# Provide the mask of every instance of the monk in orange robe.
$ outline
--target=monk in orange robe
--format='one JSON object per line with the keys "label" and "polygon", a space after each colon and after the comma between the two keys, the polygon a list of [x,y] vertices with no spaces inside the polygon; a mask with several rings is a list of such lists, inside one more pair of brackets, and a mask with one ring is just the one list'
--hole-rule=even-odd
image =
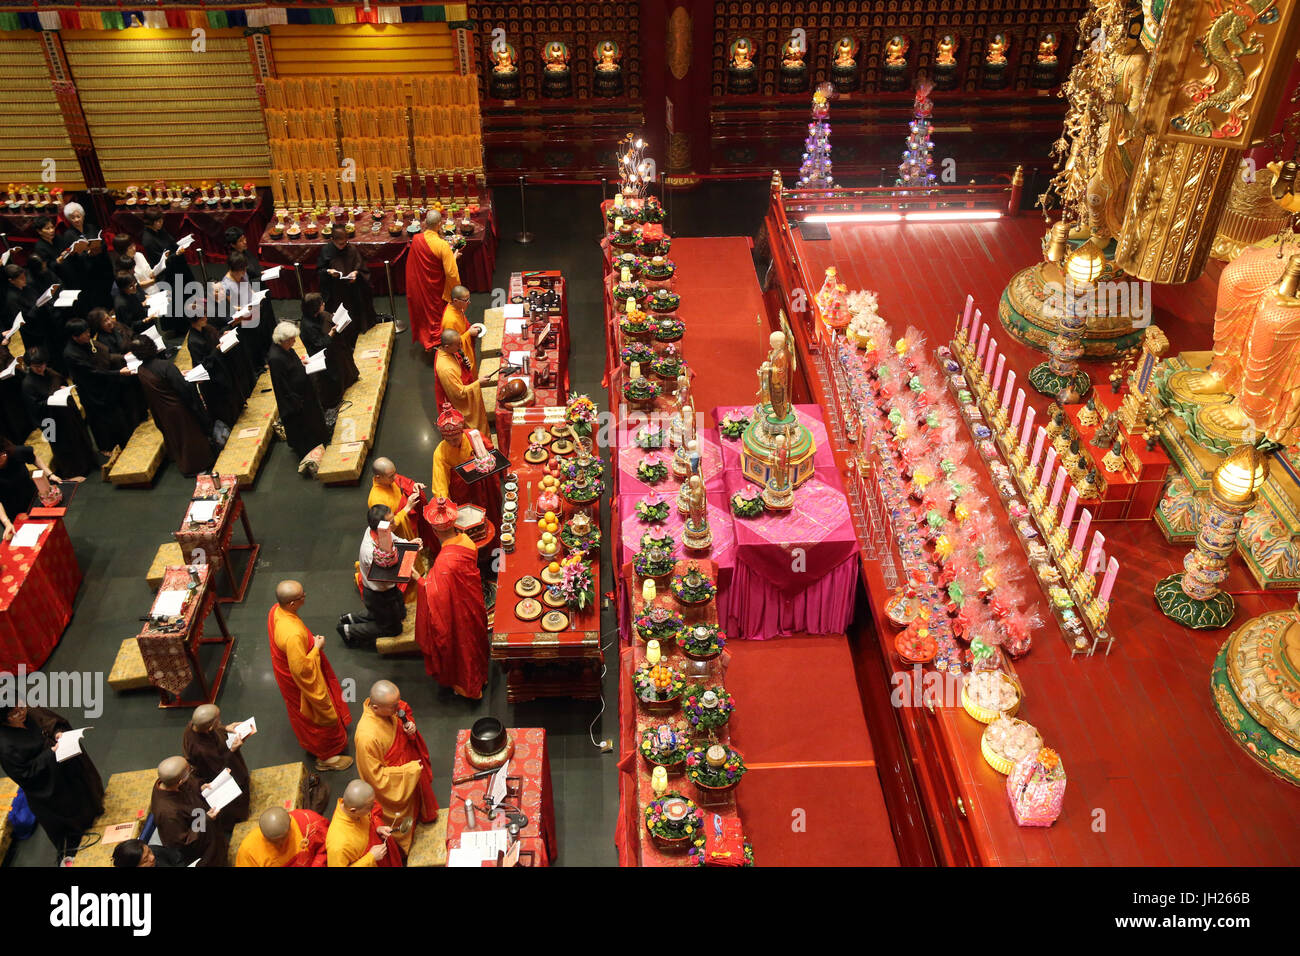
{"label": "monk in orange robe", "polygon": [[486,607],[478,564],[478,550],[470,538],[454,527],[459,506],[445,499],[435,499],[426,512],[426,518],[440,541],[440,549],[430,572],[422,582],[417,600],[416,641],[425,657],[426,671],[437,679],[440,685],[452,688],[457,695],[479,700],[488,677],[488,639],[486,623]]}
{"label": "monk in orange robe", "polygon": [[279,807],[273,807],[263,812],[259,818],[259,827],[246,835],[236,854],[235,867],[322,867],[326,865],[325,845],[328,822],[319,814],[307,809],[286,810]]}
{"label": "monk in orange robe", "polygon": [[488,420],[481,389],[493,382],[492,375],[477,376],[472,358],[472,339],[447,328],[442,334],[441,344],[435,358],[435,397],[439,408],[447,402],[464,416],[468,427],[475,428],[484,436],[488,436]]}
{"label": "monk in orange robe", "polygon": [[414,722],[409,704],[401,699],[399,689],[392,682],[381,680],[372,685],[354,734],[358,771],[362,780],[371,786],[382,809],[385,825],[393,828],[391,836],[405,855],[409,851],[416,822],[432,822],[437,818],[438,804],[432,788],[433,775],[427,747]]}
{"label": "monk in orange robe", "polygon": [[316,758],[315,767],[320,771],[348,769],[354,761],[343,753],[347,745],[347,727],[352,718],[344,700],[340,684],[322,650],[324,638],[313,635],[297,614],[305,602],[305,593],[300,582],[285,580],[276,587],[277,604],[270,609],[267,625],[273,667],[277,683],[285,700],[291,726],[302,747]]}
{"label": "monk in orange robe", "polygon": [[424,229],[411,243],[406,266],[406,291],[413,339],[427,351],[438,345],[438,333],[446,303],[450,301],[452,288],[460,284],[456,253],[441,235],[442,214],[433,209],[425,216]]}
{"label": "monk in orange robe", "polygon": [[393,828],[383,825],[383,811],[375,797],[374,788],[359,778],[349,783],[337,804],[329,826],[326,841],[328,867],[399,867],[403,865],[403,855],[393,838]]}
{"label": "monk in orange robe", "polygon": [[444,309],[438,334],[440,340],[441,331],[451,328],[463,336],[471,332],[472,327],[468,320],[467,314],[471,299],[470,289],[462,285],[457,285],[451,289],[450,298]]}
{"label": "monk in orange robe", "polygon": [[[429,488],[430,498],[447,498],[461,504],[472,503],[482,507],[494,528],[499,528],[502,510],[501,488],[498,475],[470,483],[455,472],[455,467],[471,460],[474,456],[470,439],[466,430],[464,417],[449,405],[444,405],[438,417],[437,424],[442,439],[435,449]],[[426,520],[422,525],[430,533],[423,539],[432,542],[435,538]],[[495,531],[493,538],[480,546],[490,551],[496,539]],[[493,445],[490,435],[480,434],[489,450]]]}
{"label": "monk in orange robe", "polygon": [[426,537],[420,525],[422,510],[428,499],[426,486],[398,473],[395,464],[387,457],[378,457],[372,462],[372,486],[368,495],[367,508],[383,505],[389,508],[392,513],[390,519],[393,532],[400,537],[409,540]]}

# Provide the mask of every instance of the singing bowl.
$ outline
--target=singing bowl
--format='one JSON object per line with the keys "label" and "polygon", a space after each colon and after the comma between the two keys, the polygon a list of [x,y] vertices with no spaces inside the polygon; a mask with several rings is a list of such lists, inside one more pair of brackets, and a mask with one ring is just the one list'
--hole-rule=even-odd
{"label": "singing bowl", "polygon": [[487,756],[500,752],[507,744],[506,731],[501,721],[493,717],[484,717],[475,721],[471,728],[469,741],[472,750],[481,755]]}

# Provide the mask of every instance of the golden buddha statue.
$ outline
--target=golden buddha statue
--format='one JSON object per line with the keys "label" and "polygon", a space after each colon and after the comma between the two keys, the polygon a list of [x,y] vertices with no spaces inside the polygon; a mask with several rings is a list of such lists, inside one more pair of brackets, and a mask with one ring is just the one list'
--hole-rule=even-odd
{"label": "golden buddha statue", "polygon": [[515,51],[509,43],[501,43],[494,47],[491,54],[493,65],[492,69],[495,74],[512,74],[516,72],[516,64]]}
{"label": "golden buddha statue", "polygon": [[1122,228],[1130,178],[1143,138],[1136,123],[1150,57],[1135,37],[1126,33],[1120,42],[1109,45],[1106,54],[1106,78],[1110,81],[1103,92],[1106,116],[1098,135],[1102,145],[1097,166],[1090,177],[1087,188],[1088,226],[1099,247],[1103,247]]}
{"label": "golden buddha statue", "polygon": [[786,69],[802,69],[805,65],[803,49],[795,38],[791,37],[782,46],[782,67]]}
{"label": "golden buddha statue", "polygon": [[935,61],[937,65],[950,66],[955,63],[955,58],[958,48],[958,41],[950,34],[945,34],[936,46],[936,57]]}
{"label": "golden buddha statue", "polygon": [[753,51],[751,42],[747,38],[742,37],[733,43],[731,69],[739,71],[747,71],[753,69],[753,63],[752,59]]}
{"label": "golden buddha statue", "polygon": [[791,416],[791,405],[789,394],[791,375],[794,370],[791,348],[783,332],[775,331],[769,336],[770,351],[764,366],[766,370],[765,381],[768,400],[769,419],[778,422],[784,421]]}
{"label": "golden buddha statue", "polygon": [[852,37],[844,36],[837,43],[834,52],[834,66],[844,69],[851,69],[856,67],[857,44]]}
{"label": "golden buddha statue", "polygon": [[1005,34],[997,33],[990,41],[985,59],[988,65],[1002,65],[1006,63],[1006,59],[1010,44]]}
{"label": "golden buddha statue", "polygon": [[1059,40],[1055,33],[1050,32],[1043,35],[1039,42],[1035,59],[1040,64],[1055,64],[1057,60],[1057,51],[1059,47]]}
{"label": "golden buddha statue", "polygon": [[614,72],[620,69],[618,59],[619,53],[617,45],[611,40],[606,39],[598,45],[596,55],[596,70],[603,72]]}
{"label": "golden buddha statue", "polygon": [[900,35],[893,35],[886,45],[886,65],[897,67],[905,65],[907,53],[910,45],[908,40]]}
{"label": "golden buddha statue", "polygon": [[545,64],[545,71],[554,73],[566,71],[569,58],[569,52],[565,44],[556,39],[547,43],[543,50],[542,56]]}

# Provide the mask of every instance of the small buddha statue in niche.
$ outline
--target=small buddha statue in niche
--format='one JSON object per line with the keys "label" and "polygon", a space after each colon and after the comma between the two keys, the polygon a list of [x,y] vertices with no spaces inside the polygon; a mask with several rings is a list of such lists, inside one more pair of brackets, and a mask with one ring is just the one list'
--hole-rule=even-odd
{"label": "small buddha statue in niche", "polygon": [[893,35],[886,45],[886,65],[892,67],[901,67],[905,65],[907,53],[910,45],[908,40],[900,35]]}
{"label": "small buddha statue in niche", "polygon": [[955,59],[959,43],[952,34],[945,34],[936,46],[936,66],[951,66],[955,64]]}
{"label": "small buddha statue in niche", "polygon": [[753,42],[748,37],[739,37],[730,45],[727,81],[727,92],[731,94],[747,94],[756,92],[757,88],[756,76],[757,72],[754,60],[755,50]]}
{"label": "small buddha statue in niche", "polygon": [[732,51],[731,70],[745,72],[753,70],[753,47],[751,42],[748,38],[742,37],[733,42]]}
{"label": "small buddha statue in niche", "polygon": [[517,72],[516,52],[509,43],[501,43],[492,50],[491,56],[493,65],[491,70],[495,74],[513,74]]}
{"label": "small buddha statue in niche", "polygon": [[545,70],[550,73],[567,72],[570,55],[566,45],[558,40],[554,40],[547,43],[542,54],[545,65]]}
{"label": "small buddha statue in niche", "polygon": [[1005,34],[997,33],[990,41],[985,59],[987,64],[991,66],[1002,66],[1006,65],[1010,43]]}
{"label": "small buddha statue in niche", "polygon": [[603,40],[598,46],[596,53],[596,70],[603,72],[615,72],[620,70],[619,59],[619,51],[617,45],[611,40]]}
{"label": "small buddha statue in niche", "polygon": [[858,51],[858,43],[851,37],[845,36],[840,38],[835,47],[833,66],[837,68],[844,69],[853,69],[857,67],[856,55]]}

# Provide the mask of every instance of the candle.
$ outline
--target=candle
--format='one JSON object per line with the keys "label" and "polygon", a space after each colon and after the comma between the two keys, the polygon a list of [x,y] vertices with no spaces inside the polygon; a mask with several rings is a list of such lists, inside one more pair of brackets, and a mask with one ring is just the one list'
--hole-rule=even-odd
{"label": "candle", "polygon": [[[1052,479],[1056,468],[1057,454],[1054,447],[1048,447],[1046,456],[1041,474],[1041,479],[1040,484],[1046,489],[1048,484]],[[1051,505],[1055,506],[1056,502],[1054,500]]]}
{"label": "candle", "polygon": [[1038,465],[1043,449],[1046,438],[1046,432],[1044,427],[1039,426],[1036,435],[1030,462],[1031,469],[1036,469]]}
{"label": "candle", "polygon": [[629,297],[626,301],[626,313],[630,315],[636,311],[636,307],[635,298]]}
{"label": "candle", "polygon": [[1091,512],[1085,508],[1082,512],[1080,519],[1072,545],[1072,550],[1081,552],[1086,541],[1087,532],[1088,532],[1092,518]]}
{"label": "candle", "polygon": [[972,317],[973,303],[973,295],[967,295],[963,314],[960,323],[960,331],[965,336],[969,331]]}
{"label": "candle", "polygon": [[1097,596],[1099,602],[1104,603],[1109,601],[1118,572],[1119,564],[1117,558],[1111,557],[1108,562],[1105,574]]}
{"label": "candle", "polygon": [[477,429],[469,429],[468,434],[472,449],[476,457],[481,458],[486,457],[488,452],[480,433]]}
{"label": "candle", "polygon": [[614,197],[614,206],[619,209],[623,208],[624,204],[624,198],[621,192],[617,192]]}
{"label": "candle", "polygon": [[[1073,519],[1078,501],[1078,494],[1075,488],[1071,487],[1068,493],[1060,525],[1061,530],[1068,529]],[[1065,470],[1063,465],[1060,470],[1063,475]]]}
{"label": "candle", "polygon": [[658,664],[661,659],[661,650],[659,640],[651,640],[647,642],[646,651],[646,660],[652,666]]}
{"label": "candle", "polygon": [[668,790],[668,781],[666,768],[662,766],[655,766],[652,772],[652,789],[658,798]]}
{"label": "candle", "polygon": [[624,221],[622,217],[619,216],[614,219],[614,228],[616,232],[621,229]]}
{"label": "candle", "polygon": [[622,266],[621,269],[620,278],[622,283],[630,283],[631,279],[631,272],[629,266]]}
{"label": "candle", "polygon": [[994,361],[997,354],[997,344],[996,339],[992,339],[989,344],[989,348],[985,358],[985,362],[983,370],[983,376],[986,380],[991,376]]}
{"label": "candle", "polygon": [[1010,425],[1010,431],[1013,438],[1019,426],[1025,402],[1025,393],[1023,389],[1019,389],[1017,393],[1013,414]]}
{"label": "candle", "polygon": [[1006,386],[1001,399],[1001,410],[1005,413],[1008,409],[1010,405],[1012,393],[1013,393],[1016,379],[1016,373],[1013,368],[1007,372]]}
{"label": "candle", "polygon": [[992,387],[992,395],[996,398],[999,392],[1005,366],[1005,354],[998,354],[994,373],[994,377]]}
{"label": "candle", "polygon": [[1032,429],[1036,412],[1032,406],[1026,409],[1025,414],[1024,421],[1019,443],[1021,447],[1027,449],[1029,437]]}
{"label": "candle", "polygon": [[1092,544],[1085,569],[1089,575],[1093,575],[1100,569],[1104,551],[1104,545],[1105,539],[1103,534],[1099,531],[1094,533]]}
{"label": "candle", "polygon": [[[990,330],[986,322],[981,328],[979,336],[978,345],[976,356],[976,365],[978,369],[980,363],[983,361],[988,342]],[[978,322],[978,311],[976,318]]]}
{"label": "candle", "polygon": [[[1066,475],[1066,469],[1062,466],[1057,466],[1056,477],[1049,502],[1049,509],[1054,510],[1060,501],[1063,492]],[[1075,497],[1077,502],[1077,494]]]}
{"label": "candle", "polygon": [[657,594],[655,581],[651,578],[647,578],[643,583],[642,594],[643,602],[650,605],[656,598]]}
{"label": "candle", "polygon": [[630,379],[634,380],[641,377],[641,370],[639,361],[631,363],[629,373]]}

